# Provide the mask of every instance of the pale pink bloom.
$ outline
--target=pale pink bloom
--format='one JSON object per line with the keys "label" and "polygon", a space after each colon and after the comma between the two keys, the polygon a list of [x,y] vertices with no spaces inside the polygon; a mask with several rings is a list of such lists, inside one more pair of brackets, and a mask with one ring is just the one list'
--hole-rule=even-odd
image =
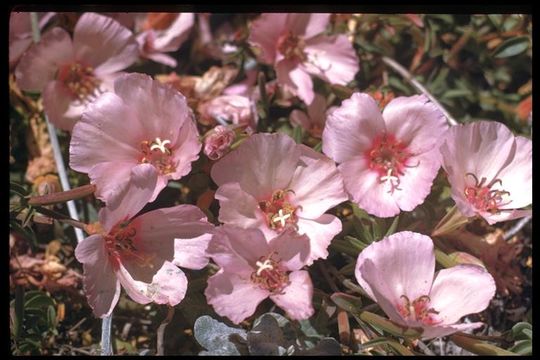
{"label": "pale pink bloom", "polygon": [[307,113],[297,109],[293,110],[290,115],[290,122],[296,126],[300,126],[310,133],[313,136],[317,138],[321,138],[326,118],[326,113],[327,107],[326,100],[321,94],[315,94],[314,100],[307,107]]}
{"label": "pale pink bloom", "polygon": [[254,106],[251,99],[245,96],[237,95],[221,95],[210,100],[199,106],[199,111],[202,117],[212,118],[214,121],[227,122],[234,124],[253,127],[252,128],[256,128],[256,123],[254,117],[253,111]]}
{"label": "pale pink bloom", "polygon": [[[32,29],[31,25],[30,12],[13,12],[10,14],[9,27],[9,65],[10,69],[14,67],[25,51],[29,48],[33,41],[32,34]],[[38,13],[38,24],[40,31],[55,14],[54,12],[49,12],[45,13]]]}
{"label": "pale pink bloom", "polygon": [[39,43],[31,47],[23,56],[16,70],[17,83],[22,90],[42,92],[44,109],[51,122],[59,128],[70,131],[79,119],[86,105],[101,93],[111,89],[114,78],[118,76],[118,72],[134,63],[138,57],[137,43],[129,30],[111,18],[93,13],[85,13],[78,21],[74,30],[73,40],[65,30],[56,27],[45,33]]}
{"label": "pale pink bloom", "polygon": [[327,248],[334,236],[343,229],[340,219],[324,212],[347,199],[342,179],[333,161],[305,146],[296,144],[290,137],[284,134],[275,134],[261,133],[253,135],[242,143],[237,149],[224,157],[214,165],[211,171],[212,178],[219,187],[214,197],[220,201],[219,220],[224,223],[246,228],[257,228],[264,232],[267,239],[272,239],[287,228],[296,229],[299,234],[306,234],[310,239],[310,253],[308,264],[319,258],[326,258],[328,254]]}
{"label": "pale pink bloom", "polygon": [[308,319],[314,312],[312,305],[313,285],[308,272],[300,269],[305,265],[309,250],[309,242],[306,236],[300,236],[291,231],[284,232],[267,242],[262,232],[256,229],[245,230],[234,226],[224,225],[216,229],[208,248],[208,254],[221,269],[208,279],[208,286],[205,292],[208,304],[212,305],[217,314],[228,317],[232,322],[237,324],[253,314],[259,303],[269,297],[276,305],[285,310],[289,317],[296,320]]}
{"label": "pale pink bloom", "polygon": [[204,153],[212,160],[217,160],[224,156],[230,149],[230,147],[235,139],[236,137],[235,131],[225,126],[219,125],[211,130],[210,134],[205,137],[204,144]]}
{"label": "pale pink bloom", "polygon": [[353,79],[359,68],[358,61],[354,48],[345,35],[334,35],[330,36],[321,34],[325,31],[329,22],[330,14],[274,13],[265,13],[252,23],[250,30],[249,42],[261,51],[260,60],[265,63],[275,66],[278,82],[283,86],[287,87],[308,105],[314,99],[313,83],[310,75],[314,75],[333,84],[345,85]]}
{"label": "pale pink bloom", "polygon": [[120,76],[114,83],[114,92],[107,92],[101,95],[87,107],[80,120],[74,127],[70,145],[70,167],[78,172],[88,173],[92,183],[97,186],[96,196],[107,202],[118,190],[119,185],[128,181],[132,168],[147,163],[153,165],[158,172],[158,180],[153,190],[153,195],[150,201],[154,200],[170,179],[176,180],[190,173],[192,162],[198,159],[198,154],[201,148],[198,131],[191,112],[183,95],[171,87],[154,80],[146,75],[133,73]]}
{"label": "pale pink bloom", "polygon": [[171,67],[176,67],[177,61],[172,57],[163,53],[177,51],[187,38],[194,23],[194,13],[148,13],[144,19],[141,18],[139,26],[142,31],[137,36],[140,52],[142,57],[167,65]]}
{"label": "pale pink bloom", "polygon": [[442,156],[442,164],[447,173],[451,188],[451,194],[458,208],[463,215],[470,217],[477,215],[482,216],[489,224],[523,217],[531,214],[533,210],[518,210],[532,204],[532,141],[522,136],[514,136],[510,130],[503,124],[491,121],[479,121],[470,124],[454,126],[448,132],[440,149]]}
{"label": "pale pink bloom", "polygon": [[135,302],[145,304],[152,302],[173,306],[178,304],[185,296],[187,285],[186,276],[177,266],[193,269],[202,269],[208,262],[206,249],[214,227],[207,222],[205,215],[196,207],[191,205],[183,205],[151,211],[134,218],[149,200],[157,179],[157,171],[152,165],[144,164],[132,170],[129,182],[121,186],[119,193],[98,215],[100,226],[100,230],[80,242],[75,251],[76,258],[83,264],[84,274],[83,286],[89,303],[97,317],[103,317],[111,314],[119,298],[121,285]]}
{"label": "pale pink bloom", "polygon": [[376,102],[370,95],[363,93],[354,93],[351,98],[344,101],[339,108],[329,112],[323,133],[323,152],[340,164],[338,168],[343,175],[345,186],[351,200],[370,214],[380,217],[390,217],[399,214],[400,210],[410,211],[423,202],[430,191],[434,179],[440,167],[439,140],[447,129],[446,119],[439,109],[423,95],[395,98],[385,107],[382,115]]}
{"label": "pale pink bloom", "polygon": [[445,336],[458,331],[482,327],[482,322],[458,324],[458,322],[463,316],[480,312],[486,309],[494,295],[496,288],[494,279],[483,267],[475,265],[459,265],[435,272],[435,259],[433,241],[427,236],[404,230],[373,243],[361,252],[357,261],[355,273],[357,281],[366,292],[382,309],[391,320],[406,327],[417,327],[423,329],[422,338],[426,339]]}

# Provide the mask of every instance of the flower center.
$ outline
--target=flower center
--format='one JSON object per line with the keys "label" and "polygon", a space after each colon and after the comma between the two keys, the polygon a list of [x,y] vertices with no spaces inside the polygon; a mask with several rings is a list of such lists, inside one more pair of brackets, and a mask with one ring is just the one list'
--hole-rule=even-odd
{"label": "flower center", "polygon": [[259,202],[259,208],[262,210],[266,217],[267,225],[274,230],[280,231],[288,227],[291,227],[297,230],[297,217],[294,213],[298,207],[292,205],[289,198],[289,193],[295,193],[291,189],[287,190],[275,190],[269,200]]}
{"label": "flower center", "polygon": [[95,77],[93,68],[89,66],[85,66],[80,63],[72,63],[60,67],[57,79],[64,84],[72,96],[72,97],[81,101],[90,100],[92,96],[95,96],[97,91],[99,91],[100,80]]}
{"label": "flower center", "polygon": [[429,296],[425,295],[419,297],[411,302],[407,296],[403,295],[399,298],[402,300],[402,303],[397,304],[397,309],[400,314],[404,319],[412,321],[417,321],[422,323],[425,325],[435,325],[443,321],[436,316],[439,312],[430,307],[430,300]]}
{"label": "flower center", "polygon": [[258,269],[251,274],[251,280],[262,288],[276,294],[281,293],[286,286],[289,285],[289,281],[287,273],[280,265],[280,259],[274,259],[275,251],[266,256],[261,256],[255,264]]}
{"label": "flower center", "polygon": [[379,179],[380,183],[388,183],[390,187],[389,193],[393,193],[396,190],[402,190],[399,188],[400,180],[400,176],[404,175],[405,167],[416,167],[418,164],[410,166],[406,163],[413,154],[408,151],[406,145],[397,140],[393,135],[388,134],[384,134],[375,138],[372,148],[364,153],[368,161],[369,168],[375,170],[380,174]]}
{"label": "flower center", "polygon": [[465,187],[464,192],[467,201],[479,211],[484,212],[489,212],[493,214],[499,213],[501,207],[509,204],[511,200],[505,203],[503,197],[505,195],[510,195],[510,192],[502,190],[494,190],[490,189],[498,182],[502,187],[502,182],[499,178],[494,180],[489,184],[485,185],[487,179],[484,177],[479,181],[475,175],[471,173],[467,173],[466,176],[470,176],[474,181],[474,185]]}
{"label": "flower center", "polygon": [[149,163],[155,166],[159,171],[161,175],[166,175],[176,171],[176,163],[172,157],[171,146],[171,140],[162,140],[158,137],[151,141],[142,141],[140,146],[141,148],[141,157],[138,163]]}
{"label": "flower center", "polygon": [[296,59],[302,61],[306,60],[306,55],[304,51],[305,45],[304,39],[298,36],[294,35],[289,31],[279,37],[277,44],[277,48],[280,53],[287,59]]}
{"label": "flower center", "polygon": [[140,266],[153,268],[152,260],[153,260],[155,254],[148,254],[142,251],[134,245],[134,241],[137,231],[128,221],[121,221],[111,229],[111,230],[108,234],[104,236],[105,240],[105,244],[108,254],[113,266],[117,268],[122,260],[135,260]]}
{"label": "flower center", "polygon": [[179,14],[173,13],[149,13],[146,18],[142,25],[143,30],[148,30],[152,29],[157,30],[163,30],[169,28],[175,20]]}

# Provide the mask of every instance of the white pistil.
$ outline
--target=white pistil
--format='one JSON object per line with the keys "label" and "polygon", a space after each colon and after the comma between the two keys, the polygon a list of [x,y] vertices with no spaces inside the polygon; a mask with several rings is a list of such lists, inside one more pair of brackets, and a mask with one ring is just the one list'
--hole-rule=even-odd
{"label": "white pistil", "polygon": [[154,141],[150,147],[151,152],[152,151],[156,149],[160,150],[163,153],[169,153],[169,149],[165,147],[167,145],[171,143],[169,140],[166,140],[162,141],[158,136]]}
{"label": "white pistil", "polygon": [[282,227],[284,227],[286,223],[286,220],[291,217],[291,214],[289,213],[285,214],[283,213],[283,209],[279,209],[278,214],[278,216],[274,216],[272,219],[272,222],[277,223],[275,222],[280,222]]}
{"label": "white pistil", "polygon": [[397,176],[393,176],[392,174],[393,168],[392,170],[391,168],[387,170],[387,174],[384,176],[380,177],[380,181],[384,183],[389,181],[394,188],[394,185],[397,189],[397,187],[399,184],[399,179]]}
{"label": "white pistil", "polygon": [[273,270],[273,266],[271,265],[271,261],[272,260],[268,259],[263,262],[259,261],[256,262],[256,265],[258,268],[256,272],[257,276],[260,276],[262,271],[267,270]]}

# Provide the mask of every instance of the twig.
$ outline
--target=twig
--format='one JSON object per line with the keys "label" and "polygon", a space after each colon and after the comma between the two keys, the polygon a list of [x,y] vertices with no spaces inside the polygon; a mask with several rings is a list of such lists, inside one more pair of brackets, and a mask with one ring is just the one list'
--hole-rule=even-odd
{"label": "twig", "polygon": [[164,335],[166,326],[169,324],[173,317],[175,312],[174,307],[170,306],[168,306],[168,311],[167,316],[163,321],[158,328],[157,333],[157,355],[159,356],[163,356],[164,354]]}
{"label": "twig", "polygon": [[33,206],[38,205],[49,205],[58,203],[62,203],[84,197],[93,194],[96,188],[94,184],[89,184],[78,187],[74,189],[58,192],[48,194],[40,196],[34,196],[29,198],[28,204]]}
{"label": "twig", "polygon": [[504,240],[508,240],[513,236],[519,232],[532,218],[531,216],[527,216],[518,221],[513,227],[506,232],[503,236]]}
{"label": "twig", "polygon": [[[54,127],[50,122],[46,114],[45,115],[45,119],[50,138],[57,169],[63,190],[70,190],[70,186],[67,175],[56,131]],[[102,326],[102,336],[101,341],[102,347],[102,351],[101,355],[112,355],[112,347],[110,341],[110,336],[112,313],[110,316],[103,319]],[[40,32],[37,14],[36,12],[31,12],[30,15],[31,19],[33,40],[36,44],[40,39]],[[70,199],[67,203],[69,213],[72,219],[79,220],[74,201]],[[85,238],[82,230],[75,227],[74,229],[77,240],[79,243]]]}
{"label": "twig", "polygon": [[406,80],[418,90],[428,97],[441,111],[447,119],[450,125],[457,125],[458,123],[439,102],[426,88],[415,79],[413,77],[406,69],[394,60],[388,57],[384,56],[382,58],[383,62],[389,66],[398,73]]}

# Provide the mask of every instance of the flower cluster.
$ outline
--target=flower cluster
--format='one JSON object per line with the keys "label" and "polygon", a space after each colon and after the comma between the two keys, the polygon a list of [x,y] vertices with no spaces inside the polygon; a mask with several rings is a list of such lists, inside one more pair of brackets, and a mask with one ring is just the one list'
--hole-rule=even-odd
{"label": "flower cluster", "polygon": [[[261,83],[253,69],[235,69],[233,74],[212,70],[201,76],[170,76],[167,84],[148,75],[129,71],[132,65],[150,60],[175,68],[179,63],[173,55],[192,36],[194,24],[205,27],[207,17],[189,13],[132,14],[131,25],[123,25],[113,17],[89,12],[79,17],[72,32],[58,26],[45,28],[40,42],[31,45],[26,14],[11,15],[10,56],[18,86],[24,91],[42,93],[44,111],[51,123],[70,133],[69,164],[74,171],[87,175],[103,205],[97,222],[86,227],[89,236],[77,245],[75,256],[84,267],[84,291],[96,317],[110,315],[119,299],[121,286],[135,302],[178,305],[185,297],[189,279],[180,268],[202,269],[213,261],[204,294],[216,313],[238,324],[254,314],[260,303],[269,298],[293,320],[304,320],[315,314],[314,286],[318,281],[311,267],[316,261],[323,266],[332,252],[331,241],[348,234],[353,226],[345,226],[343,208],[360,208],[372,219],[387,218],[414,211],[427,200],[437,175],[448,180],[452,198],[463,217],[481,217],[491,224],[530,215],[532,200],[532,140],[514,135],[503,123],[480,121],[450,127],[440,107],[423,95],[399,96],[383,104],[356,87],[344,101],[330,96],[318,82],[349,87],[361,67],[357,52],[345,33],[329,34],[331,14],[263,14],[253,19],[244,37],[231,32],[221,48],[210,51],[218,58],[243,48],[268,76],[275,72],[275,82]],[[420,329],[422,338],[430,339],[481,326],[481,322],[459,323],[462,317],[485,310],[496,291],[494,279],[486,269],[477,265],[460,265],[436,271],[433,239],[413,231],[401,231],[376,240],[359,253],[354,270],[357,282],[395,325]],[[212,223],[206,219],[211,207],[186,204],[144,211],[146,204],[154,202],[170,182],[182,181],[193,174],[209,174],[217,218]],[[270,132],[273,113],[267,109],[269,100],[286,107],[295,104],[279,121],[319,144],[319,151],[282,131]]]}

